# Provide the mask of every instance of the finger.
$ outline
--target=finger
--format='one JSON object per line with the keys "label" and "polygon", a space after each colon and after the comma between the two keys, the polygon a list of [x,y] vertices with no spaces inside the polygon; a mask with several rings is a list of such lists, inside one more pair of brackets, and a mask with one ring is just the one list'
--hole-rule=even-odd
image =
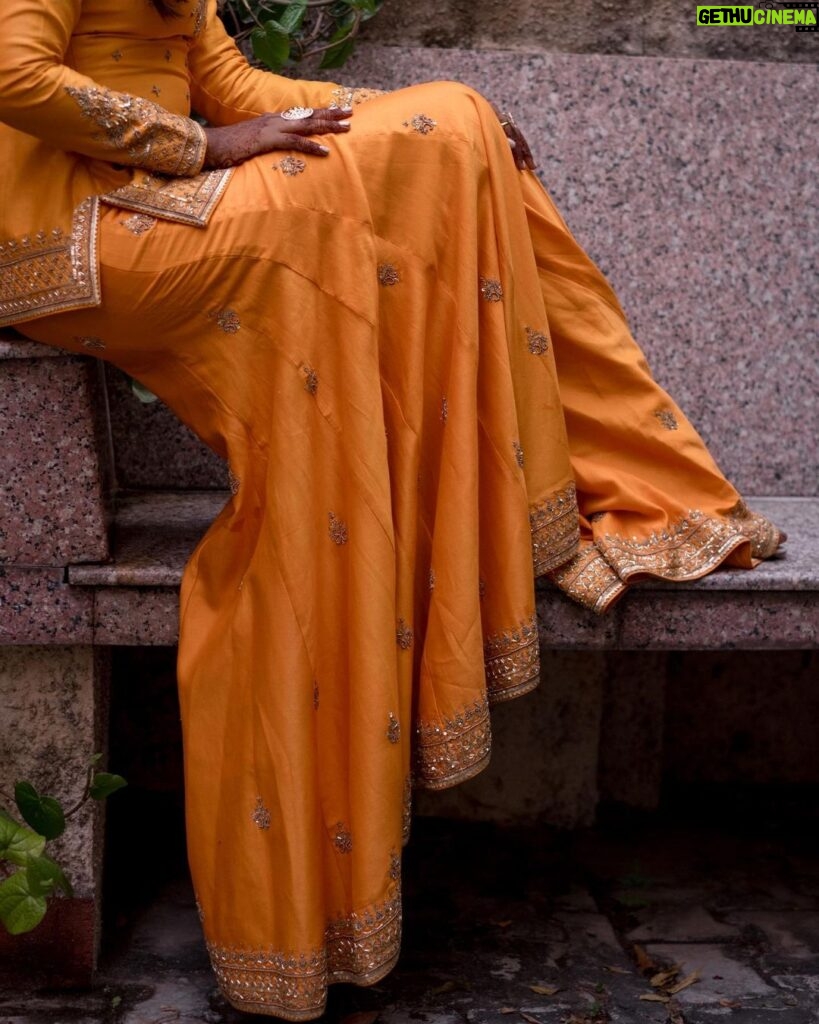
{"label": "finger", "polygon": [[522,154],[519,152],[516,141],[512,138],[508,138],[508,141],[513,154],[516,166],[519,169],[523,169],[524,165]]}
{"label": "finger", "polygon": [[290,148],[302,152],[318,156],[327,156],[330,152],[329,148],[319,143],[295,134],[281,136],[286,145],[276,148]]}
{"label": "finger", "polygon": [[314,117],[302,123],[289,124],[287,128],[287,134],[309,135],[333,133],[344,133],[350,131],[351,125],[349,121],[343,120],[318,119]]}
{"label": "finger", "polygon": [[354,112],[352,105],[345,107],[338,107],[318,108],[314,109],[313,118],[324,119],[331,119],[335,120],[344,119],[351,116]]}

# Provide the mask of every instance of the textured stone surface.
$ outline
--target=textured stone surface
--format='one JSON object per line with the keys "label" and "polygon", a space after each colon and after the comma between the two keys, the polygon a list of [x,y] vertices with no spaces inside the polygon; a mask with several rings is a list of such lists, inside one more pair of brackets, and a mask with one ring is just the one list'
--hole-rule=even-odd
{"label": "textured stone surface", "polygon": [[[77,801],[85,783],[85,766],[93,753],[106,750],[103,725],[108,676],[108,653],[85,646],[0,646],[0,703],[4,709],[0,725],[0,788],[9,793],[18,779],[26,779],[42,792],[58,797],[67,809]],[[48,851],[67,871],[77,898],[95,898],[98,894],[101,866],[104,806],[91,800],[69,820],[64,835],[48,845]]]}
{"label": "textured stone surface", "polygon": [[133,588],[99,587],[94,589],[94,643],[101,645],[127,645],[150,646],[175,645],[178,641],[179,597],[177,588]]}
{"label": "textured stone surface", "polygon": [[91,643],[93,627],[93,592],[70,586],[63,582],[64,570],[56,568],[22,569],[0,565],[0,645],[19,644],[42,644]]}
{"label": "textured stone surface", "polygon": [[385,5],[378,17],[364,27],[363,40],[393,45],[419,44],[425,46],[495,48],[504,50],[539,47],[552,51],[654,55],[669,57],[697,56],[710,58],[815,62],[817,53],[816,34],[796,33],[792,27],[778,26],[756,28],[698,27],[695,21],[695,5],[680,4],[677,0],[622,0],[616,4],[607,0],[510,0],[452,0],[445,4],[431,0],[403,0]]}
{"label": "textured stone surface", "polygon": [[109,364],[105,367],[111,407],[113,441],[119,486],[123,488],[227,488],[228,476],[226,463],[203,443],[161,400],[143,404],[134,394],[125,374],[116,367]]}
{"label": "textured stone surface", "polygon": [[63,565],[68,562],[97,561],[108,557],[105,459],[104,428],[99,424],[103,404],[99,401],[98,370],[89,358],[16,358],[0,359],[0,561],[21,564]]}
{"label": "textured stone surface", "polygon": [[726,1001],[759,997],[774,997],[777,993],[753,968],[730,955],[723,946],[706,943],[662,943],[646,945],[646,950],[651,956],[673,964],[679,964],[683,975],[698,971],[700,976],[697,984],[681,991],[676,997],[682,1005],[719,1004],[721,1000]]}
{"label": "textured stone surface", "polygon": [[540,164],[542,178],[574,233],[611,281],[654,373],[700,430],[720,466],[743,493],[816,495],[819,477],[813,431],[819,382],[815,352],[819,318],[819,281],[812,256],[817,246],[815,151],[819,114],[815,101],[815,69],[808,66],[390,47],[366,47],[344,69],[345,81],[394,88],[420,81],[449,78],[465,81],[516,113]]}
{"label": "textured stone surface", "polygon": [[533,693],[492,709],[493,748],[490,764],[480,775],[460,786],[439,792],[416,793],[415,802],[418,813],[496,821],[538,818],[560,827],[588,826],[593,821],[597,802],[597,763],[605,663],[603,656],[595,653],[542,651],[541,684]]}
{"label": "textured stone surface", "polygon": [[626,936],[627,940],[641,942],[663,940],[678,942],[695,942],[738,937],[739,928],[718,921],[702,906],[694,905],[652,915],[649,919],[629,931]]}

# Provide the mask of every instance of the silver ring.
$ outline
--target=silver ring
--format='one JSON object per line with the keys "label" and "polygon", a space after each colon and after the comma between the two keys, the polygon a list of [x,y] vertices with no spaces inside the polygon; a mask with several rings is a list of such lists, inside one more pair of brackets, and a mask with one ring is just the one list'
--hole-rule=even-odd
{"label": "silver ring", "polygon": [[308,118],[313,115],[314,111],[313,108],[294,106],[282,112],[281,117],[288,120],[303,120]]}

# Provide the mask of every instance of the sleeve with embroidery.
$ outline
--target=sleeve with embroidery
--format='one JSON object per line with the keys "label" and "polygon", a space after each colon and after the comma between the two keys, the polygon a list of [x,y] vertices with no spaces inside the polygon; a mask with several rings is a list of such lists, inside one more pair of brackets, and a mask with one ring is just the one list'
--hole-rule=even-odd
{"label": "sleeve with embroidery", "polygon": [[227,125],[269,112],[278,112],[292,106],[325,107],[359,103],[381,94],[381,90],[348,88],[337,83],[306,80],[294,80],[251,66],[228,33],[217,13],[216,0],[210,0],[205,27],[197,38],[189,57],[193,109],[214,125]]}
{"label": "sleeve with embroidery", "polygon": [[172,113],[146,99],[107,89],[62,63],[80,12],[81,0],[3,0],[3,27],[0,33],[0,119],[12,127],[37,137],[56,148],[76,152],[93,158],[174,176],[189,176],[199,173],[205,158],[206,138],[203,128],[193,119]]}

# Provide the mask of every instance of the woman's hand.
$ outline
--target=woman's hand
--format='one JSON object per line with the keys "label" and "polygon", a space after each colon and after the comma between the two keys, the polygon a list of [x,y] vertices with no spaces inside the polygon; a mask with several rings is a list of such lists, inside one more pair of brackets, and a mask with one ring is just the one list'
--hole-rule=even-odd
{"label": "woman's hand", "polygon": [[259,154],[279,150],[293,150],[318,156],[328,156],[329,148],[305,136],[333,133],[343,133],[349,131],[352,108],[322,108],[313,110],[309,116],[298,119],[288,119],[280,114],[268,113],[233,125],[218,127],[206,127],[207,147],[203,169],[231,167]]}
{"label": "woman's hand", "polygon": [[511,114],[500,111],[498,107],[490,101],[491,105],[503,127],[509,141],[517,167],[521,170],[525,169],[534,170],[536,166],[529,146],[522,132],[513,119]]}

